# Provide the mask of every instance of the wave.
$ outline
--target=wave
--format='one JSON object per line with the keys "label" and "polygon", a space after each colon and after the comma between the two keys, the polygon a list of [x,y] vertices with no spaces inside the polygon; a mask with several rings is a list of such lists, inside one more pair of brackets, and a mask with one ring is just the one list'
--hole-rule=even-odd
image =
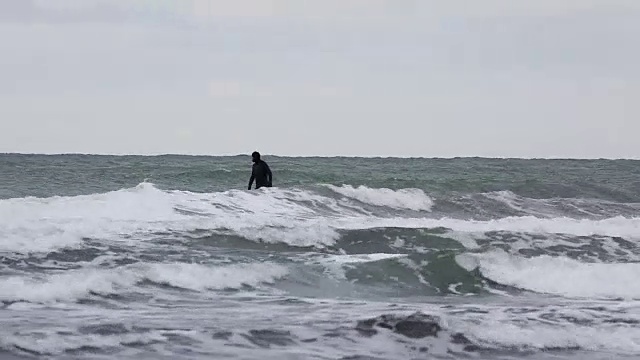
{"label": "wave", "polygon": [[481,272],[483,276],[497,283],[535,292],[571,297],[640,299],[640,284],[636,281],[637,275],[640,271],[640,263],[587,263],[565,257],[544,255],[528,258],[512,255],[500,250],[479,254],[460,254],[456,259],[460,265],[469,271],[477,269]]}
{"label": "wave", "polygon": [[209,289],[235,289],[245,286],[256,287],[263,283],[269,283],[286,275],[288,271],[286,267],[270,263],[238,264],[213,266],[183,263],[167,264],[154,263],[154,264],[137,263],[136,264],[113,269],[95,269],[87,268],[65,271],[40,277],[8,276],[0,279],[0,300],[5,302],[20,301],[43,303],[58,301],[72,301],[86,298],[93,294],[104,296],[139,291],[140,287],[136,285],[144,281],[197,291],[203,291]]}
{"label": "wave", "polygon": [[[473,318],[468,321],[456,321],[456,330],[461,331],[468,340],[479,348],[489,352],[490,350],[515,351],[529,354],[533,351],[601,351],[605,350],[620,352],[621,357],[636,355],[640,349],[638,341],[638,332],[626,324],[604,323],[595,327],[576,324],[560,320],[555,323],[547,320],[551,317],[556,318],[574,319],[578,316],[583,316],[590,321],[605,314],[595,315],[589,311],[558,307],[549,312],[536,315],[536,309],[528,309],[527,317],[520,314],[509,314],[502,311],[491,311],[484,316],[480,316],[476,313]],[[609,357],[603,355],[602,359]]]}
{"label": "wave", "polygon": [[6,334],[0,341],[0,346],[5,349],[16,350],[23,352],[20,357],[8,357],[2,352],[2,359],[26,359],[34,356],[50,356],[66,358],[72,353],[76,353],[88,349],[106,352],[124,346],[148,346],[159,343],[165,343],[172,333],[168,331],[157,331],[116,333],[107,335],[87,334],[76,333],[71,337],[64,333],[50,328],[42,329],[38,328],[36,336],[35,330]]}
{"label": "wave", "polygon": [[[606,322],[608,315],[604,312],[594,314],[579,308],[559,307],[518,308],[526,311],[526,317],[519,313],[510,313],[514,308],[495,308],[474,304],[473,309],[448,304],[439,308],[431,306],[428,314],[420,312],[386,313],[376,317],[358,321],[356,328],[363,336],[369,337],[376,336],[376,344],[401,337],[403,345],[416,340],[414,349],[428,345],[429,353],[436,358],[450,358],[454,355],[458,355],[462,358],[518,358],[530,356],[540,359],[538,351],[547,352],[551,358],[563,359],[563,354],[589,350],[594,351],[613,350],[621,353],[622,357],[637,354],[640,347],[637,341],[639,333],[628,326]],[[575,319],[580,316],[585,317],[584,321],[593,321],[605,318],[604,324],[600,323],[598,328],[571,323],[565,319]],[[384,344],[381,348],[388,348],[392,343]],[[445,308],[453,308],[449,313]],[[401,357],[413,357],[408,354]]]}
{"label": "wave", "polygon": [[640,238],[640,218],[632,218],[618,217],[601,220],[577,219],[562,217],[564,218],[543,219],[532,216],[524,216],[522,217],[508,217],[500,219],[483,221],[446,218],[394,218],[390,219],[376,218],[371,218],[354,221],[350,219],[340,221],[336,221],[337,227],[344,229],[363,229],[381,227],[412,228],[444,228],[460,232],[481,234],[491,232],[504,231],[520,233],[551,234],[563,234],[579,236],[590,236],[595,235],[621,237],[633,239]]}
{"label": "wave", "polygon": [[[601,199],[579,198],[560,198],[562,197],[536,199],[524,197],[516,194],[510,191],[495,191],[493,192],[483,193],[469,196],[469,198],[474,199],[478,197],[483,197],[494,202],[494,204],[487,204],[492,208],[496,208],[502,205],[514,212],[514,215],[531,215],[539,217],[552,217],[563,216],[596,218],[601,217],[609,217],[617,215],[632,216],[637,216],[640,212],[640,203],[628,203],[614,202]],[[482,200],[477,203],[483,204]]]}
{"label": "wave", "polygon": [[354,254],[328,255],[314,256],[309,263],[321,265],[325,269],[324,273],[338,280],[347,280],[346,269],[355,268],[357,265],[388,260],[400,259],[409,256],[406,254],[368,253],[370,254]]}
{"label": "wave", "polygon": [[[446,228],[458,232],[483,234],[488,232],[503,231],[541,234],[567,234],[577,236],[603,235],[634,239],[639,237],[640,218],[617,217],[595,220],[563,217],[543,218],[532,216],[515,216],[489,220],[458,219],[445,216],[439,217],[408,217],[403,213],[373,213],[352,203],[344,203],[337,199],[321,195],[310,190],[269,188],[259,191],[242,191],[236,190],[214,193],[196,193],[175,190],[169,191],[161,190],[149,183],[142,183],[136,187],[107,193],[69,197],[0,199],[0,252],[45,253],[64,248],[82,247],[86,239],[123,242],[142,241],[156,238],[158,234],[181,237],[194,231],[239,236],[248,240],[308,247],[322,247],[335,244],[342,235],[341,231],[377,228]],[[385,190],[379,190],[390,206],[397,207],[405,195],[401,192],[389,193]],[[406,208],[427,208],[428,197],[418,197],[415,202],[407,200]],[[376,193],[377,189],[366,189],[367,194]]]}
{"label": "wave", "polygon": [[207,289],[236,289],[242,286],[248,286],[255,287],[264,283],[272,283],[277,279],[281,278],[287,275],[288,271],[285,266],[269,263],[236,264],[221,266],[206,266],[197,264],[193,264],[175,263],[177,264],[154,264],[148,268],[144,275],[145,279],[155,283],[168,285],[176,287],[198,291],[203,291]]}
{"label": "wave", "polygon": [[386,188],[380,188],[376,189],[363,186],[354,187],[350,185],[343,185],[339,187],[332,185],[325,185],[331,190],[348,198],[354,199],[363,203],[397,209],[405,209],[419,211],[431,211],[434,203],[432,199],[423,192],[425,191],[418,189],[404,189],[394,190]]}

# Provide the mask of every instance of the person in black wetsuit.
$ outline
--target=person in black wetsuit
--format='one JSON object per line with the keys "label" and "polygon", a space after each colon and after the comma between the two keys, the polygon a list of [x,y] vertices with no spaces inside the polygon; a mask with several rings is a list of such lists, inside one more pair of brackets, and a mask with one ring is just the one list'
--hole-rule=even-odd
{"label": "person in black wetsuit", "polygon": [[261,160],[259,152],[256,151],[252,153],[252,162],[253,160],[252,173],[249,182],[248,190],[251,190],[252,185],[255,179],[256,184],[255,188],[258,189],[261,187],[272,187],[272,173],[268,165],[265,161]]}

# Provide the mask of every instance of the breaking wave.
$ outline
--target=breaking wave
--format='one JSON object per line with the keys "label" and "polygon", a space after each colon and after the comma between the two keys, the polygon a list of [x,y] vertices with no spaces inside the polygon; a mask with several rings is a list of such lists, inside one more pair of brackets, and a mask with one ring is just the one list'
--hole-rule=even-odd
{"label": "breaking wave", "polygon": [[640,233],[640,218],[619,216],[602,219],[577,219],[569,217],[542,218],[530,215],[505,217],[488,220],[462,219],[428,213],[422,216],[389,211],[395,209],[429,209],[432,205],[429,197],[420,193],[361,188],[353,194],[354,188],[346,187],[334,189],[385,207],[385,211],[374,213],[353,203],[322,195],[311,190],[274,188],[251,192],[234,190],[216,193],[199,193],[161,190],[149,183],[143,183],[134,188],[99,194],[69,197],[33,198],[19,198],[0,200],[0,251],[29,253],[34,252],[46,253],[57,249],[81,247],[86,239],[95,239],[124,242],[152,239],[159,234],[182,234],[197,231],[238,236],[254,241],[273,243],[283,243],[293,246],[326,246],[335,244],[341,236],[340,231],[377,228],[446,228],[454,231],[475,234],[499,231],[530,233],[615,236],[636,239]]}
{"label": "breaking wave", "polygon": [[615,298],[640,299],[640,284],[635,280],[640,270],[640,263],[587,263],[566,257],[543,255],[530,258],[512,255],[502,251],[497,250],[488,253],[478,254],[463,254],[458,256],[458,263],[470,271],[477,269],[487,278],[497,283],[535,292],[572,297],[599,298]]}
{"label": "breaking wave", "polygon": [[177,263],[173,264],[161,263],[148,264],[138,263],[132,265],[112,269],[104,268],[85,268],[74,270],[68,270],[35,278],[28,275],[20,275],[6,276],[0,279],[0,300],[5,302],[22,301],[45,303],[57,301],[73,301],[86,298],[92,295],[104,296],[142,291],[138,283],[148,281],[156,284],[197,291],[203,291],[209,289],[237,289],[243,286],[256,287],[263,283],[269,283],[288,274],[287,268],[278,264],[262,263],[222,265],[208,265]]}
{"label": "breaking wave", "polygon": [[394,190],[386,188],[375,189],[364,186],[354,187],[350,185],[335,186],[331,185],[327,185],[331,190],[345,197],[359,201],[363,203],[397,209],[405,209],[419,211],[431,211],[433,204],[433,200],[425,194],[423,190],[417,189],[406,189]]}

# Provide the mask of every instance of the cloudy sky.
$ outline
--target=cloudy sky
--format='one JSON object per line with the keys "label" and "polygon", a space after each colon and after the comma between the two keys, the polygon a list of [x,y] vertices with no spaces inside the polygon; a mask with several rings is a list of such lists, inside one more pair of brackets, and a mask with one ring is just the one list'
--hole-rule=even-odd
{"label": "cloudy sky", "polygon": [[0,0],[0,152],[146,154],[169,153],[204,154],[245,154],[257,149],[266,154],[447,157],[460,156],[518,157],[640,158],[640,0],[450,0]]}

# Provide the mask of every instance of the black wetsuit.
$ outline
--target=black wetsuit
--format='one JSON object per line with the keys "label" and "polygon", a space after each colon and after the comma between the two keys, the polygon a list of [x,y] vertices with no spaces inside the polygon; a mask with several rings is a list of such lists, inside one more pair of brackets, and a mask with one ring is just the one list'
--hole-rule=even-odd
{"label": "black wetsuit", "polygon": [[267,163],[262,160],[259,160],[253,164],[251,177],[249,183],[248,189],[251,190],[252,185],[255,179],[256,185],[256,189],[263,187],[272,187],[272,173]]}

